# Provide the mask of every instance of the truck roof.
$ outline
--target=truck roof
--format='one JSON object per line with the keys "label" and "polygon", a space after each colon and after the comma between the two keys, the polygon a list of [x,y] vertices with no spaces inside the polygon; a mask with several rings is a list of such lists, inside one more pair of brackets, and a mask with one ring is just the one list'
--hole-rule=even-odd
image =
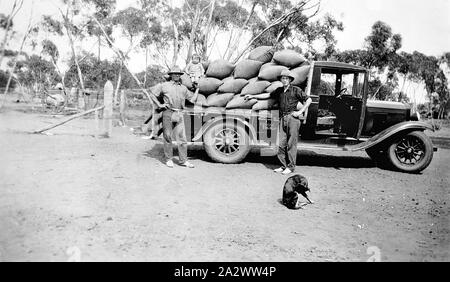
{"label": "truck roof", "polygon": [[367,70],[363,67],[358,66],[351,64],[341,62],[325,61],[315,61],[314,64],[316,66],[329,69],[342,69],[350,71],[359,71],[363,72]]}

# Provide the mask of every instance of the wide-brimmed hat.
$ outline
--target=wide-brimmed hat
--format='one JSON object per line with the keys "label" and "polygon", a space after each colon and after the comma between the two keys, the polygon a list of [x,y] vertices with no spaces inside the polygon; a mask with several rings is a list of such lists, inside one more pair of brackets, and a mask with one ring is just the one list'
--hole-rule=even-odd
{"label": "wide-brimmed hat", "polygon": [[184,73],[179,66],[173,66],[169,71],[167,74],[169,75],[173,74],[177,74],[181,75],[184,74]]}
{"label": "wide-brimmed hat", "polygon": [[279,76],[278,75],[278,80],[279,80],[284,76],[286,76],[290,78],[291,80],[291,82],[295,80],[295,78],[291,71],[287,70],[283,70]]}

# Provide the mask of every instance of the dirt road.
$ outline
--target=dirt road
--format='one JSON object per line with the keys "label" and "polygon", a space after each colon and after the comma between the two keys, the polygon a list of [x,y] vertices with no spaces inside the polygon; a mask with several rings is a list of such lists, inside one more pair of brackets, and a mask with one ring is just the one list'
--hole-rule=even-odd
{"label": "dirt road", "polygon": [[91,119],[76,120],[51,131],[52,136],[27,134],[26,132],[56,122],[57,118],[35,113],[29,114],[11,110],[0,113],[0,261],[275,261],[362,261],[379,258],[383,261],[441,261],[450,259],[450,219],[449,214],[450,150],[442,149],[436,152],[429,168],[417,176],[380,169],[363,153],[301,152],[298,159],[298,171],[309,179],[313,198],[316,203],[298,211],[288,210],[279,203],[282,186],[287,177],[277,175],[270,170],[278,164],[274,157],[261,157],[256,153],[251,154],[243,164],[227,165],[212,163],[202,150],[190,150],[189,155],[196,168],[190,169],[177,166],[171,170],[162,163],[162,148],[159,142],[144,140],[131,134],[128,128],[115,127],[111,139],[97,139],[91,136],[96,128]]}

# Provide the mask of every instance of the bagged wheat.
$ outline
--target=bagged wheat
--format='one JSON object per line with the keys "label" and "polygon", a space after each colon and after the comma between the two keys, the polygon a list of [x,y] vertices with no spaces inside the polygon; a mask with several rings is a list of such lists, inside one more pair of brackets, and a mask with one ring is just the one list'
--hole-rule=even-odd
{"label": "bagged wheat", "polygon": [[214,93],[207,97],[207,100],[206,100],[209,107],[225,107],[229,101],[231,101],[235,95],[234,93],[225,93],[217,94],[219,93]]}
{"label": "bagged wheat", "polygon": [[234,78],[238,78],[249,79],[258,75],[260,69],[264,62],[252,60],[243,60],[237,64],[234,70]]}
{"label": "bagged wheat", "polygon": [[206,72],[209,66],[210,62],[208,61],[202,61],[201,63],[205,71]]}
{"label": "bagged wheat", "polygon": [[234,65],[229,62],[225,60],[220,59],[214,61],[209,64],[208,69],[206,72],[206,76],[221,79],[223,79],[227,77],[232,73],[234,69]]}
{"label": "bagged wheat", "polygon": [[206,106],[206,107],[208,106],[207,99],[204,95],[200,94],[198,94],[197,98],[194,104],[200,106]]}
{"label": "bagged wheat", "polygon": [[293,85],[298,86],[305,82],[307,80],[309,73],[310,69],[310,65],[304,65],[291,70],[291,72],[294,76],[295,78],[293,82],[292,83]]}
{"label": "bagged wheat", "polygon": [[265,100],[258,100],[257,103],[252,106],[252,110],[268,110],[275,109],[277,105],[277,101],[274,99],[269,99]]}
{"label": "bagged wheat", "polygon": [[219,87],[217,92],[222,93],[233,93],[237,94],[241,92],[241,91],[249,82],[245,79],[234,79],[233,77],[229,77],[223,80],[223,84]]}
{"label": "bagged wheat", "polygon": [[267,63],[262,66],[259,73],[258,78],[261,80],[266,80],[272,82],[278,80],[278,76],[280,75],[283,70],[287,70],[289,69],[285,66],[278,65],[273,63]]}
{"label": "bagged wheat", "polygon": [[276,82],[272,82],[272,84],[264,90],[266,91],[264,92],[270,93],[277,89],[277,88],[282,87],[283,87],[283,83],[282,85],[281,81],[274,81]]}
{"label": "bagged wheat", "polygon": [[279,51],[274,53],[273,59],[277,64],[285,66],[289,68],[294,68],[298,66],[306,61],[306,58],[296,51],[285,49],[286,50]]}
{"label": "bagged wheat", "polygon": [[209,95],[213,93],[217,92],[218,88],[224,83],[220,80],[215,78],[209,77],[204,77],[200,79],[198,85],[200,94]]}
{"label": "bagged wheat", "polygon": [[248,57],[248,59],[253,60],[260,61],[264,63],[267,63],[271,61],[274,54],[274,51],[272,47],[270,46],[261,46],[256,48],[251,51]]}
{"label": "bagged wheat", "polygon": [[249,100],[245,100],[243,96],[237,95],[226,105],[226,109],[238,109],[236,108],[243,109],[251,109],[254,104],[256,104],[257,100],[253,99]]}
{"label": "bagged wheat", "polygon": [[253,77],[255,78],[252,78],[247,81],[250,83],[248,84],[253,83],[258,81],[258,77]]}
{"label": "bagged wheat", "polygon": [[191,89],[193,87],[192,82],[190,77],[186,73],[181,76],[181,83],[189,89]]}
{"label": "bagged wheat", "polygon": [[271,83],[267,81],[255,81],[257,82],[250,83],[242,89],[241,94],[242,95],[251,95],[260,94],[264,92],[264,91]]}

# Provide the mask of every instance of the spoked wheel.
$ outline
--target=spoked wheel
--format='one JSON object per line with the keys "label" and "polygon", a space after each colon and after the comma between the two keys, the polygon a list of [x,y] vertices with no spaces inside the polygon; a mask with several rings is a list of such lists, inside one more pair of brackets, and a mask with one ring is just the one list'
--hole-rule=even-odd
{"label": "spoked wheel", "polygon": [[204,138],[205,149],[207,153],[214,161],[224,163],[238,163],[244,159],[250,150],[249,137],[244,128],[231,122],[226,123],[220,123],[213,126],[205,133]]}
{"label": "spoked wheel", "polygon": [[228,156],[232,155],[239,151],[239,136],[237,132],[233,129],[226,128],[216,134],[215,133],[214,141],[214,145],[216,150],[225,155]]}
{"label": "spoked wheel", "polygon": [[416,131],[403,136],[390,145],[388,152],[389,159],[393,166],[401,171],[413,173],[417,173],[425,169],[431,162],[433,155],[433,146],[430,138],[422,132]]}

